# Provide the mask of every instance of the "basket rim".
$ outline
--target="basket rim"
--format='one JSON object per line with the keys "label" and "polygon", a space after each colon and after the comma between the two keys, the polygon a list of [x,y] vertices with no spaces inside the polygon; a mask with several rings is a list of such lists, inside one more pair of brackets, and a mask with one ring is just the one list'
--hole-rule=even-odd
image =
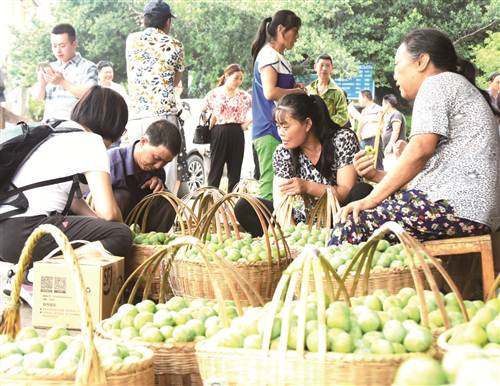
{"label": "basket rim", "polygon": [[[261,260],[253,262],[244,262],[232,261],[225,259],[226,262],[237,267],[244,267],[265,266],[269,266],[282,265],[284,270],[287,266],[294,259],[285,257],[278,260],[274,260],[270,263],[269,261],[265,260]],[[181,263],[185,265],[195,265],[202,266],[206,269],[206,264],[204,261],[200,261],[189,258],[183,257],[177,257],[173,260],[172,265]],[[212,266],[217,267],[219,266],[213,261],[208,263]]]}
{"label": "basket rim", "polygon": [[[377,272],[370,268],[370,275],[369,279],[390,275],[394,275],[404,273],[411,273],[411,269],[407,266],[400,266],[398,267],[390,267],[378,269]],[[417,271],[421,271],[424,269],[420,266],[416,266]],[[350,271],[348,276],[355,276],[355,272]],[[360,278],[363,278],[364,272],[360,273]],[[345,274],[337,272],[340,275]],[[436,258],[437,260],[441,261],[440,259]],[[433,266],[431,269],[435,269]]]}
{"label": "basket rim", "polygon": [[219,354],[226,354],[236,356],[238,355],[243,356],[251,354],[256,355],[260,354],[263,358],[270,358],[279,357],[287,359],[323,360],[328,361],[355,362],[372,363],[376,363],[405,360],[417,356],[428,355],[435,356],[436,350],[431,347],[427,352],[395,354],[373,354],[345,353],[326,352],[324,355],[320,353],[305,351],[302,357],[296,351],[288,350],[284,353],[276,350],[269,350],[267,353],[260,349],[227,348],[219,347],[215,347],[209,338],[205,341],[199,342],[195,345],[196,354],[214,353]]}

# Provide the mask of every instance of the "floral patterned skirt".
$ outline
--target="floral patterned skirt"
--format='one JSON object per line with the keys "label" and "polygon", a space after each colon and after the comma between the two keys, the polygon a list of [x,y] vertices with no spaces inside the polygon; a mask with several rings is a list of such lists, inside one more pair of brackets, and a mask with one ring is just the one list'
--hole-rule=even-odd
{"label": "floral patterned skirt", "polygon": [[421,241],[486,234],[490,232],[490,228],[486,225],[457,217],[452,206],[446,200],[440,200],[436,202],[429,200],[426,194],[419,190],[412,189],[397,192],[387,198],[378,207],[360,212],[358,223],[353,223],[352,213],[344,224],[338,224],[334,227],[329,245],[338,245],[346,242],[357,244],[367,240],[377,228],[386,222],[391,221],[398,223],[415,238]]}

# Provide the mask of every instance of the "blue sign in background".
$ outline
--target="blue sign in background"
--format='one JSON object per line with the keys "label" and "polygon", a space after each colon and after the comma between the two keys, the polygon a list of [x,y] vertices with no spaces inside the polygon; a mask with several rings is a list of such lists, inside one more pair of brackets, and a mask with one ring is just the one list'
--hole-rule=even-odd
{"label": "blue sign in background", "polygon": [[[358,74],[356,77],[349,79],[335,79],[336,84],[341,88],[347,92],[348,98],[349,100],[358,99],[359,91],[367,89],[371,91],[374,98],[375,98],[375,84],[373,78],[373,64],[363,64],[358,66]],[[297,81],[306,83],[307,84],[318,78],[316,74],[311,74],[309,75],[303,75],[297,77]]]}
{"label": "blue sign in background", "polygon": [[358,76],[348,80],[334,79],[338,86],[346,91],[349,99],[357,99],[360,91],[366,89],[371,91],[374,98],[375,98],[375,84],[373,78],[373,65],[369,64],[359,65]]}

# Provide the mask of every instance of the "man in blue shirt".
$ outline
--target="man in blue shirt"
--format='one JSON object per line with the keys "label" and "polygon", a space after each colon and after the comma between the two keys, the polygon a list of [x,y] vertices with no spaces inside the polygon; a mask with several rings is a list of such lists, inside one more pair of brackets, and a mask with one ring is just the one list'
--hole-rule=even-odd
{"label": "man in blue shirt", "polygon": [[[175,158],[180,151],[181,141],[180,133],[176,126],[164,119],[152,123],[141,138],[127,147],[121,147],[108,150],[113,191],[116,200],[122,212],[122,217],[126,218],[135,205],[141,201],[146,195],[165,190],[165,175],[164,166]],[[148,227],[156,231],[168,231],[173,224],[175,212],[165,200],[156,200],[150,214],[150,219]]]}

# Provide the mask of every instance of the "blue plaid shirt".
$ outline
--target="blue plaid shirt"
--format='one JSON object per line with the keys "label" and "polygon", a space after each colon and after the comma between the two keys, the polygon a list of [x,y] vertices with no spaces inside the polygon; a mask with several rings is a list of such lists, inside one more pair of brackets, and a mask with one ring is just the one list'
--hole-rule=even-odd
{"label": "blue plaid shirt", "polygon": [[[54,71],[61,72],[66,80],[76,85],[81,86],[90,87],[97,84],[98,74],[96,65],[92,62],[84,58],[77,52],[74,57],[64,64],[57,62],[52,62],[51,66]],[[45,91],[45,103],[44,120],[51,118],[70,120],[71,112],[78,99],[72,94],[59,85],[47,84]]]}

